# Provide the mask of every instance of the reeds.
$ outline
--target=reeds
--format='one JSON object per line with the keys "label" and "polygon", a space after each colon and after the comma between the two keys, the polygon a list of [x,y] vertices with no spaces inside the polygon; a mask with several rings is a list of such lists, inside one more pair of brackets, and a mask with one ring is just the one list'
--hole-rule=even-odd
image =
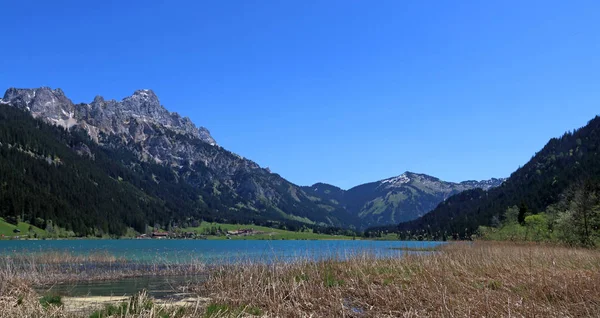
{"label": "reeds", "polygon": [[8,255],[0,256],[0,296],[3,291],[3,280],[16,279],[26,282],[30,285],[47,285],[78,281],[109,280],[138,276],[197,275],[206,273],[206,265],[199,261],[190,261],[186,263],[178,263],[159,260],[148,262],[138,262],[116,257],[108,253],[95,253],[80,255],[67,252],[51,252],[47,253],[30,253],[19,255]]}
{"label": "reeds", "polygon": [[210,297],[214,303],[229,308],[259,308],[266,316],[281,317],[586,317],[600,316],[600,251],[530,244],[518,244],[477,242],[448,244],[440,253],[414,254],[392,259],[377,259],[367,255],[358,255],[347,261],[332,260],[319,262],[303,261],[295,263],[260,264],[256,263],[233,266],[222,266],[214,271],[206,283],[198,287],[198,291]]}
{"label": "reeds", "polygon": [[[382,259],[368,254],[355,255],[349,259],[314,261],[307,259],[291,262],[260,263],[248,261],[208,268],[209,275],[207,281],[191,287],[201,296],[210,297],[209,304],[183,307],[159,305],[149,302],[146,295],[135,297],[128,303],[114,308],[134,308],[123,312],[110,311],[114,317],[245,317],[253,316],[272,317],[597,317],[600,312],[600,250],[576,249],[549,245],[477,242],[473,243],[452,243],[435,252],[409,253],[402,257]],[[38,297],[29,287],[28,275],[14,275],[18,270],[0,269],[0,317],[85,317],[89,316],[67,310],[64,306],[41,306]],[[11,272],[13,276],[2,276]]]}
{"label": "reeds", "polygon": [[116,257],[108,253],[94,253],[82,255],[65,252],[49,252],[6,255],[0,256],[0,318],[11,317],[90,317],[90,314],[97,314],[93,317],[145,317],[149,318],[180,317],[197,317],[203,309],[199,306],[182,305],[168,302],[155,303],[143,291],[126,302],[99,306],[91,301],[86,308],[75,308],[58,304],[46,304],[43,297],[37,293],[32,287],[38,285],[50,285],[71,282],[81,282],[99,280],[116,280],[128,277],[153,276],[191,276],[206,275],[206,265],[199,261],[191,260],[186,263],[171,262],[160,259],[148,262],[138,262]]}

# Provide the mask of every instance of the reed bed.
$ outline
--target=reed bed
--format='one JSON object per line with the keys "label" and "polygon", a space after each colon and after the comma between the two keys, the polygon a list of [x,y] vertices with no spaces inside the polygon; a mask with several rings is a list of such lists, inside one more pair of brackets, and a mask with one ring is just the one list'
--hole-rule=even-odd
{"label": "reed bed", "polygon": [[251,263],[221,267],[213,271],[207,281],[198,287],[198,291],[211,298],[214,305],[223,308],[222,316],[227,316],[227,309],[232,313],[241,308],[249,308],[270,317],[598,317],[600,313],[600,251],[543,245],[477,242],[448,244],[440,252],[408,254],[404,257],[391,259],[379,259],[366,255],[358,255],[349,260],[266,264]]}
{"label": "reed bed", "polygon": [[9,290],[0,296],[0,318],[30,317],[45,318],[77,318],[86,317],[95,318],[112,317],[135,318],[165,318],[170,317],[179,318],[204,317],[204,308],[197,305],[187,305],[183,306],[175,303],[157,303],[144,292],[142,292],[126,301],[108,305],[90,310],[78,310],[74,311],[61,304],[50,304],[40,301],[40,297],[32,290],[25,285],[19,285]]}
{"label": "reed bed", "polygon": [[[179,317],[183,318],[192,317],[598,317],[600,312],[600,250],[576,249],[549,245],[482,242],[471,243],[451,243],[434,252],[409,252],[403,257],[381,259],[368,254],[355,255],[349,259],[313,261],[307,259],[291,262],[258,263],[250,261],[204,268],[208,273],[208,279],[201,283],[189,287],[200,297],[208,297],[208,302],[189,305],[155,303],[143,293],[100,313],[100,317]],[[39,297],[30,287],[32,275],[17,274],[18,270],[7,270],[3,266],[10,263],[5,260],[0,266],[0,317],[89,317],[89,313],[68,311],[65,306],[43,306]]]}
{"label": "reed bed", "polygon": [[0,256],[0,296],[4,291],[8,281],[16,280],[21,281],[29,285],[51,285],[61,283],[106,280],[112,280],[130,277],[149,276],[194,276],[207,274],[206,265],[199,261],[191,261],[184,263],[169,262],[164,260],[157,260],[150,262],[138,262],[116,257],[107,253],[95,253],[84,255],[79,255],[67,252],[51,252],[47,253],[31,253],[16,255],[6,255]]}

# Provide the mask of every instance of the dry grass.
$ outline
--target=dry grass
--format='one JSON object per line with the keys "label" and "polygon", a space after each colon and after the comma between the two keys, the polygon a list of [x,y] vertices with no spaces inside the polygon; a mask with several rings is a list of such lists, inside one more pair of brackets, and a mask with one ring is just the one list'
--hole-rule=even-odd
{"label": "dry grass", "polygon": [[169,303],[164,303],[156,304],[144,291],[124,302],[109,305],[97,310],[81,310],[73,311],[68,309],[63,305],[43,305],[40,301],[40,297],[25,285],[20,285],[8,290],[8,293],[0,295],[0,318],[30,317],[47,318],[115,317],[130,318],[165,318],[169,317],[180,318],[202,317],[205,309],[197,305],[175,306]]}
{"label": "dry grass", "polygon": [[[73,308],[65,305],[43,304],[42,297],[31,287],[37,285],[47,285],[75,281],[110,280],[122,278],[155,275],[197,276],[206,274],[206,267],[204,263],[193,261],[186,264],[175,264],[158,260],[150,263],[139,263],[117,258],[107,253],[98,253],[83,255],[61,252],[51,252],[47,253],[30,253],[18,255],[6,255],[0,256],[0,318],[11,317],[37,317],[41,318],[60,317],[74,318],[79,317],[88,317],[99,306],[91,301],[86,308]],[[199,302],[182,305],[181,302],[155,302],[143,292],[124,303],[118,303],[108,306],[99,312],[100,317],[125,317],[156,318],[175,317],[182,318],[202,316],[204,308]]]}
{"label": "dry grass", "polygon": [[189,275],[197,275],[206,273],[206,265],[201,262],[192,262],[184,264],[180,264],[158,261],[151,263],[140,263],[119,258],[107,253],[96,253],[84,255],[80,255],[64,252],[51,252],[49,253],[30,253],[19,255],[0,256],[0,295],[2,295],[7,281],[14,280],[25,282],[29,285],[49,285],[77,281],[112,280],[121,278],[153,275],[157,276],[176,275],[182,276]]}
{"label": "dry grass", "polygon": [[[149,318],[180,317],[246,317],[250,316],[279,317],[598,317],[600,312],[600,250],[576,249],[546,245],[478,242],[473,244],[465,243],[450,244],[439,252],[415,254],[396,259],[377,259],[370,255],[358,256],[348,261],[302,261],[294,263],[259,264],[251,263],[223,266],[211,269],[209,279],[195,288],[200,294],[212,298],[208,306],[197,304],[186,308],[150,303],[144,294],[133,299],[112,317],[145,317]],[[81,313],[69,311],[63,306],[41,306],[38,295],[28,287],[32,282],[21,276],[0,267],[0,317],[87,317]]]}
{"label": "dry grass", "polygon": [[258,308],[265,316],[280,317],[596,317],[600,315],[600,251],[542,245],[477,242],[473,244],[459,243],[446,246],[440,253],[413,255],[398,259],[375,259],[369,256],[357,257],[349,261],[302,262],[293,264],[280,263],[271,265],[251,264],[221,267],[212,273],[208,281],[198,288],[224,308]]}

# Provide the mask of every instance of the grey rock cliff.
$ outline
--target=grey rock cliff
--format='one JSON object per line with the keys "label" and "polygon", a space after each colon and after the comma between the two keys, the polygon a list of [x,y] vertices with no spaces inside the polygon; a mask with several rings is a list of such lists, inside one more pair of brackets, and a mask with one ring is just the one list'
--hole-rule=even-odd
{"label": "grey rock cliff", "polygon": [[[32,89],[25,89],[9,88],[1,100],[2,103],[11,105],[31,112],[34,117],[41,117],[68,128],[76,125],[91,126],[101,132],[114,134],[127,133],[129,122],[137,120],[154,124],[158,124],[182,134],[188,134],[210,144],[217,144],[207,129],[203,127],[196,127],[189,118],[180,116],[179,114],[170,112],[161,105],[157,96],[152,90],[137,90],[130,96],[125,98],[121,101],[111,100],[106,101],[103,97],[98,96],[89,104],[75,104],[65,96],[64,92],[59,88],[53,90],[47,87]],[[69,119],[72,125],[64,125]]]}
{"label": "grey rock cliff", "polygon": [[[161,105],[157,96],[152,90],[138,90],[121,101],[107,100],[98,95],[90,104],[75,104],[67,98],[61,89],[51,89],[47,87],[32,89],[25,89],[9,88],[0,102],[31,112],[34,117],[43,119],[66,128],[72,128],[77,126],[87,131],[93,140],[100,143],[104,142],[101,135],[105,136],[116,135],[125,141],[142,142],[148,141],[149,148],[142,150],[142,154],[147,158],[152,158],[159,162],[170,162],[173,158],[170,148],[176,146],[165,141],[161,136],[157,136],[161,131],[168,130],[176,134],[186,135],[215,147],[216,142],[205,127],[196,127],[189,118],[170,112]],[[164,149],[150,149],[154,146]],[[152,140],[156,136],[158,140]]]}

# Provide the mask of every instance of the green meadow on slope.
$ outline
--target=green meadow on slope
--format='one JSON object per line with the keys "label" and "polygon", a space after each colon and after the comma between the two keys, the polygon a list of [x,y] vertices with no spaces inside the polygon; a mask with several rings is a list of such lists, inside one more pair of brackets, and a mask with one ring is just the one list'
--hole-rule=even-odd
{"label": "green meadow on slope", "polygon": [[[290,240],[296,240],[335,239],[342,239],[346,240],[355,238],[353,236],[345,235],[334,235],[319,233],[315,233],[312,229],[307,228],[303,231],[293,231],[254,225],[231,224],[203,222],[200,226],[196,227],[183,228],[181,231],[186,232],[192,232],[199,235],[206,235],[208,239],[242,239],[277,240],[283,239]],[[250,229],[254,231],[254,233],[249,235],[226,235],[228,231],[244,230],[245,229]]]}
{"label": "green meadow on slope", "polygon": [[[6,220],[0,217],[0,236],[8,237],[19,236],[29,236],[34,237],[36,236],[42,238],[47,236],[47,232],[44,230],[24,222],[18,222],[18,225],[16,225],[6,222]],[[21,231],[15,233],[15,229]]]}

